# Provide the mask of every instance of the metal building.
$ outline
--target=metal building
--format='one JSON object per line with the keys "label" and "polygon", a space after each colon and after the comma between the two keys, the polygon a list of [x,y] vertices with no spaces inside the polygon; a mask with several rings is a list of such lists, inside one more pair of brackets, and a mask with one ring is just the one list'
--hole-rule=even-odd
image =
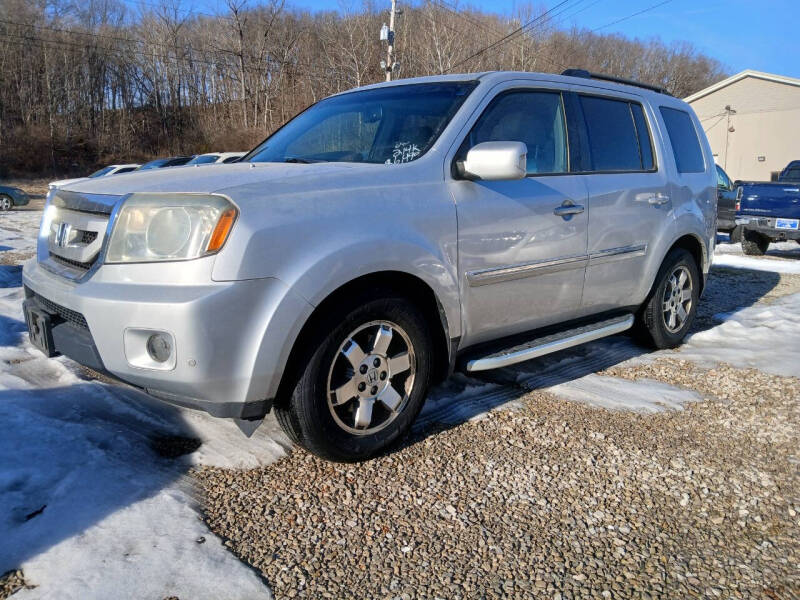
{"label": "metal building", "polygon": [[707,134],[717,163],[724,168],[732,180],[771,180],[792,160],[800,160],[800,79],[746,70],[685,98],[697,114]]}

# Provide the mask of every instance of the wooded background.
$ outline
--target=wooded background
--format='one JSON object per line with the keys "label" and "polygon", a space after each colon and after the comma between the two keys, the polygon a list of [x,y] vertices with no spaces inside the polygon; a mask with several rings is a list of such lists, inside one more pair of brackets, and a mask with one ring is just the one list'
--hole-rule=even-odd
{"label": "wooded background", "polygon": [[[120,0],[0,0],[0,175],[80,174],[105,163],[142,161],[161,155],[248,149],[308,105],[332,93],[384,80],[379,61],[385,58],[385,42],[379,41],[380,26],[388,20],[388,1],[314,14],[298,10],[283,0],[227,0],[226,10],[218,15],[193,11],[170,0],[126,3]],[[580,13],[602,0],[566,0],[547,8],[530,5],[508,18],[455,5],[451,0],[426,0],[412,4],[401,3],[396,25],[395,57],[399,64],[395,79],[433,74],[501,70],[559,72],[568,67],[583,68],[660,85],[681,98],[725,77],[722,64],[685,43],[665,44],[658,40],[634,40],[564,25],[580,21]]]}

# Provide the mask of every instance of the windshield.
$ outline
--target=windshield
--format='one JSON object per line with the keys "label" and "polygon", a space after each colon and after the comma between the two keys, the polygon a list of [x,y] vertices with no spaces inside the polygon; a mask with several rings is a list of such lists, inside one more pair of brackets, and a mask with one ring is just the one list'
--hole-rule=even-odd
{"label": "windshield", "polygon": [[397,164],[416,160],[428,150],[475,86],[477,82],[449,82],[441,83],[403,85],[353,92],[325,99],[311,107],[286,124],[245,157],[242,161],[255,162],[355,162]]}
{"label": "windshield", "polygon": [[113,170],[113,167],[109,166],[101,169],[93,173],[88,176],[90,178],[94,178],[103,176],[107,174]]}
{"label": "windshield", "polygon": [[139,168],[139,170],[146,170],[158,168],[165,164],[167,161],[167,159],[157,159],[146,163]]}
{"label": "windshield", "polygon": [[203,164],[214,163],[219,159],[219,155],[200,155],[185,163],[189,165],[198,164]]}

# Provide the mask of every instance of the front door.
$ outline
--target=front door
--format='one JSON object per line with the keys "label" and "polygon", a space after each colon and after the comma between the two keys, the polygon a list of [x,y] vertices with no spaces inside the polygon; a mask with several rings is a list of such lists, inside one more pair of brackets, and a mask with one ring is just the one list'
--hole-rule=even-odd
{"label": "front door", "polygon": [[587,256],[587,190],[581,178],[570,174],[564,101],[560,89],[515,89],[500,92],[488,104],[459,149],[456,159],[463,159],[471,146],[488,141],[521,141],[527,145],[527,178],[508,181],[482,181],[452,180],[449,185],[456,202],[458,220],[458,250],[464,320],[462,342],[467,345],[548,325],[574,317],[580,307]]}

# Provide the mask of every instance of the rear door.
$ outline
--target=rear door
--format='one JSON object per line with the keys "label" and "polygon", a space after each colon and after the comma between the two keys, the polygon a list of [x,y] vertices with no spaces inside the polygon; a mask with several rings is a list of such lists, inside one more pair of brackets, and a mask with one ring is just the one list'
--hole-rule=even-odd
{"label": "rear door", "polygon": [[[459,272],[461,281],[465,344],[472,344],[552,324],[574,317],[579,310],[586,262],[587,214],[585,210],[586,190],[581,178],[570,173],[569,147],[563,89],[556,86],[536,87],[529,82],[503,85],[485,100],[456,154],[455,160],[463,160],[468,150],[478,143],[490,141],[520,141],[527,145],[527,177],[509,181],[471,181],[454,178],[448,184],[456,203],[458,222]],[[572,214],[560,216],[558,208],[573,204]]]}
{"label": "rear door", "polygon": [[581,168],[588,190],[588,263],[582,305],[585,313],[596,313],[641,303],[641,283],[648,255],[657,246],[660,238],[668,235],[672,208],[666,171],[659,166],[659,157],[651,125],[655,121],[647,105],[634,93],[606,92],[593,88],[579,88],[574,97],[576,126],[581,133]]}

